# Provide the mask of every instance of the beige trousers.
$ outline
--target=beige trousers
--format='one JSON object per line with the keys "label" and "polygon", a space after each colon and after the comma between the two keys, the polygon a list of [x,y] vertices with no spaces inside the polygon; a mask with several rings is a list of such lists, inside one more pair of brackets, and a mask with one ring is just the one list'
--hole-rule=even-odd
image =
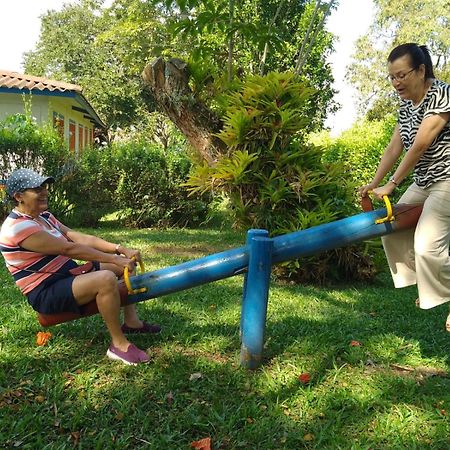
{"label": "beige trousers", "polygon": [[423,204],[423,211],[415,229],[401,231],[383,237],[382,241],[394,283],[395,287],[399,288],[417,284],[421,308],[428,309],[446,302],[450,301],[450,264],[449,251],[450,229],[450,180],[437,182],[425,189],[420,188],[414,182],[405,192],[398,203]]}

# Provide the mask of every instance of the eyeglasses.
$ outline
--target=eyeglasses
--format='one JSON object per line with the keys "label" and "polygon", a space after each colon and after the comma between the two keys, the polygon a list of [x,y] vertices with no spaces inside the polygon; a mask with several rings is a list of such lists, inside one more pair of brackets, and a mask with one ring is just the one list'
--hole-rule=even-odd
{"label": "eyeglasses", "polygon": [[37,194],[38,194],[45,190],[49,190],[50,186],[50,184],[48,183],[43,183],[41,186],[33,188],[28,188],[23,191],[23,192],[27,191],[31,191]]}
{"label": "eyeglasses", "polygon": [[391,82],[391,83],[395,81],[400,82],[404,81],[410,73],[417,69],[416,68],[412,68],[412,69],[402,74],[396,75],[392,75],[390,73],[387,77],[387,80]]}

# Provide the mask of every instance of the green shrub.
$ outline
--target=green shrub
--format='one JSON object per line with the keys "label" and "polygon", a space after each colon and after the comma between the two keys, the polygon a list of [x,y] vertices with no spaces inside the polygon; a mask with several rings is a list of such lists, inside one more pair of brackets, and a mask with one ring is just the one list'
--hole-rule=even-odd
{"label": "green shrub", "polygon": [[189,196],[189,192],[184,184],[187,180],[191,169],[192,164],[187,155],[180,151],[174,149],[166,154],[170,184],[169,194],[170,224],[180,226],[195,226],[205,221],[208,213],[211,196],[207,194],[193,196]]}
{"label": "green shrub", "polygon": [[114,192],[114,200],[120,213],[119,216],[127,226],[145,226],[156,225],[163,219],[165,211],[163,198],[168,184],[167,167],[166,162],[162,154],[156,147],[144,145],[140,143],[113,144],[112,159],[117,179],[117,186]]}
{"label": "green shrub", "polygon": [[185,181],[190,169],[190,162],[184,154],[173,149],[164,151],[159,145],[142,142],[129,141],[114,143],[108,147],[96,149],[88,149],[82,153],[73,168],[62,178],[61,185],[66,203],[65,219],[68,224],[81,226],[97,226],[101,218],[107,214],[114,213],[121,224],[128,227],[173,226],[188,226],[198,224],[206,218],[207,202],[200,198],[188,198],[188,191],[180,185]]}
{"label": "green shrub", "polygon": [[[361,186],[369,183],[373,178],[384,150],[389,143],[396,123],[395,116],[387,116],[383,121],[373,121],[365,120],[358,122],[351,128],[343,132],[338,138],[332,139],[326,134],[317,135],[310,140],[317,145],[321,145],[324,149],[323,162],[340,161],[343,165],[350,182],[356,186]],[[402,185],[400,188],[395,190],[393,197],[393,202],[404,192],[412,178],[410,176]],[[355,204],[359,204],[359,200],[356,189],[354,195]]]}
{"label": "green shrub", "polygon": [[348,174],[356,184],[365,184],[371,181],[383,152],[390,140],[395,123],[394,118],[390,117],[383,121],[379,121],[371,122],[366,120],[358,122],[351,128],[343,132],[338,138],[332,139],[324,147],[324,154],[323,159],[325,162],[332,161],[342,161],[345,167],[349,170]]}
{"label": "green shrub", "polygon": [[[314,92],[292,73],[271,73],[263,77],[251,75],[240,88],[223,99],[227,105],[223,130],[218,136],[227,144],[229,151],[212,166],[204,165],[196,167],[187,184],[193,192],[215,192],[229,198],[236,227],[267,229],[274,236],[337,220],[356,211],[352,203],[354,186],[340,163],[324,162],[322,149],[306,142],[304,134],[308,127],[307,108]],[[374,273],[371,257],[365,254],[362,247],[353,246],[352,251],[342,249],[285,264],[281,270],[282,274],[303,281],[320,281],[349,278],[368,278]]]}
{"label": "green shrub", "polygon": [[[30,168],[42,173],[57,177],[61,175],[63,168],[68,166],[71,157],[69,151],[58,133],[49,125],[37,126],[29,116],[22,114],[15,114],[8,117],[0,122],[0,156],[1,160],[0,179],[5,180],[14,169],[22,167]],[[1,203],[1,214],[3,218],[8,212],[11,206],[10,204]]]}
{"label": "green shrub", "polygon": [[76,161],[72,161],[72,165],[66,167],[64,174],[56,185],[51,197],[54,205],[52,210],[58,211],[59,216],[67,225],[75,227],[82,226],[95,227],[103,216],[114,211],[116,207],[111,199],[115,188],[117,177],[111,167],[111,151],[109,147],[85,148]]}
{"label": "green shrub", "polygon": [[[49,208],[58,218],[70,226],[97,226],[101,218],[107,214],[116,212],[123,225],[130,226],[184,226],[197,225],[206,218],[209,196],[188,197],[187,189],[181,185],[187,178],[191,164],[188,158],[180,151],[142,142],[116,143],[109,147],[86,148],[75,161],[60,136],[50,125],[38,126],[27,115],[14,115],[0,123],[0,156],[2,163],[0,179],[4,180],[17,167],[28,167],[56,178],[49,201]],[[11,206],[1,202],[1,213],[3,217],[8,213]],[[6,196],[2,190],[2,200]]]}

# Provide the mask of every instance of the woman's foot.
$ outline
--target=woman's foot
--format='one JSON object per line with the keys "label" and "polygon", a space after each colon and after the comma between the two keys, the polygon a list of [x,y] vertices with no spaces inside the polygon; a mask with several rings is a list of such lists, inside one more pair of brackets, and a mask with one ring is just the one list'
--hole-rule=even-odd
{"label": "woman's foot", "polygon": [[122,332],[128,334],[158,334],[161,330],[161,326],[157,324],[151,324],[141,320],[138,324],[134,323],[132,324],[128,323],[124,323],[121,328]]}
{"label": "woman's foot", "polygon": [[129,345],[126,351],[123,351],[111,344],[107,352],[107,357],[113,360],[121,361],[125,364],[130,365],[136,365],[142,363],[149,363],[149,358],[146,352],[138,348],[133,344],[129,344]]}
{"label": "woman's foot", "polygon": [[124,317],[124,325],[131,328],[140,328],[144,325],[144,321],[140,320],[137,316],[133,317],[126,317],[128,316]]}
{"label": "woman's foot", "polygon": [[136,309],[135,305],[129,305],[124,307],[124,323],[121,328],[122,328],[122,333],[132,334],[130,333],[145,333],[156,334],[161,331],[161,327],[157,324],[151,324],[146,322],[139,319]]}

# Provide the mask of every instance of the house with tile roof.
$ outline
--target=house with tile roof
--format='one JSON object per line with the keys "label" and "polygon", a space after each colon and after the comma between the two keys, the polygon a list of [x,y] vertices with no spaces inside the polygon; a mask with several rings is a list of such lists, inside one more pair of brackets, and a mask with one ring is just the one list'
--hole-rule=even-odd
{"label": "house with tile roof", "polygon": [[49,79],[4,70],[0,70],[0,120],[3,120],[6,116],[18,113],[24,113],[26,101],[31,104],[31,113],[38,123],[44,123],[50,121],[57,128],[72,151],[77,155],[86,147],[92,145],[94,141],[94,129],[106,129],[105,125],[84,96],[81,87],[77,85]]}

